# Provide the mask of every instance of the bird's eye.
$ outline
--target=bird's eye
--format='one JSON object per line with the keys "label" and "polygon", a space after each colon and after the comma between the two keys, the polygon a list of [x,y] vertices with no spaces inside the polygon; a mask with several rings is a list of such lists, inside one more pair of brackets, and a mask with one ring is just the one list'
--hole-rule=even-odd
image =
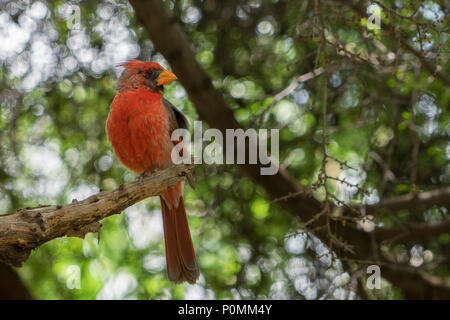
{"label": "bird's eye", "polygon": [[154,81],[155,80],[158,78],[160,72],[156,70],[150,69],[146,71],[145,76],[146,79]]}

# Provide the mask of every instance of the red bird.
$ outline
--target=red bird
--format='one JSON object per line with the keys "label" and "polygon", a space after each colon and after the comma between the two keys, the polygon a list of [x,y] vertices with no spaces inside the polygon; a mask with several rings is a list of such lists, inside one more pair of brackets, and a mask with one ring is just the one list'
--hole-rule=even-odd
{"label": "red bird", "polygon": [[[106,125],[107,134],[116,155],[124,165],[140,176],[154,171],[164,169],[172,165],[171,154],[174,143],[171,139],[172,132],[178,128],[188,128],[188,122],[184,115],[169,102],[162,97],[163,86],[177,79],[173,73],[163,68],[157,63],[132,60],[123,64],[125,68],[120,77],[117,87],[117,93],[111,105]],[[160,201],[162,210],[164,231],[166,258],[166,266],[168,278],[175,283],[186,281],[190,283],[195,283],[199,276],[199,269],[189,229],[183,198],[184,181],[176,185],[167,189],[160,194]]]}

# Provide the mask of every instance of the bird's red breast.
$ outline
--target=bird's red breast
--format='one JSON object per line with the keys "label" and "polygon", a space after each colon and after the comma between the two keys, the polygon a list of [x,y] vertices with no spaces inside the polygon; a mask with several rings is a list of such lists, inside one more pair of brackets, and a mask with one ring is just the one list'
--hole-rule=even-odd
{"label": "bird's red breast", "polygon": [[111,105],[109,114],[106,125],[108,137],[112,145],[117,156],[123,164],[136,173],[151,172],[155,169],[163,169],[169,166],[171,162],[171,151],[173,147],[173,143],[170,139],[169,132],[170,132],[169,113],[162,103],[162,95],[142,88],[138,90],[118,92]]}

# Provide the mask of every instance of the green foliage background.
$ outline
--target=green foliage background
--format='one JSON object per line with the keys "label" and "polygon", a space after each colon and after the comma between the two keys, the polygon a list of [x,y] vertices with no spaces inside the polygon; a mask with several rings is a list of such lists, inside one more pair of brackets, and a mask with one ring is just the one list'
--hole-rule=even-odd
{"label": "green foliage background", "polygon": [[[297,77],[319,67],[324,49],[337,70],[329,75],[328,153],[358,169],[354,172],[331,161],[326,169],[334,176],[343,175],[367,189],[367,194],[329,182],[337,197],[347,203],[373,203],[380,199],[410,192],[414,188],[423,192],[449,184],[450,91],[444,82],[430,76],[429,72],[417,68],[417,60],[403,49],[395,38],[377,31],[371,32],[353,11],[339,5],[326,7],[325,15],[332,26],[328,39],[336,44],[322,49],[317,33],[314,1],[245,1],[188,0],[165,2],[187,32],[197,53],[197,59],[224,95],[243,127],[280,128],[280,161],[292,176],[308,187],[316,182],[322,159],[321,138],[321,81],[319,77],[298,86],[292,93],[273,105],[274,97]],[[164,248],[158,198],[150,199],[104,221],[99,243],[96,234],[89,234],[85,239],[61,238],[41,246],[18,271],[37,299],[74,299],[129,298],[146,299],[219,298],[275,298],[282,299],[355,298],[355,290],[341,263],[323,255],[327,248],[317,240],[300,233],[300,222],[269,199],[263,189],[229,165],[201,165],[196,168],[197,190],[186,188],[185,199],[202,277],[196,286],[174,285],[166,279],[164,263]],[[169,68],[163,57],[155,51],[144,30],[135,20],[133,10],[127,2],[101,1],[50,1],[33,3],[9,1],[1,2],[1,24],[4,32],[11,23],[28,30],[30,35],[21,48],[0,56],[0,212],[5,213],[22,207],[70,202],[73,197],[83,198],[100,190],[110,190],[135,177],[114,158],[105,134],[104,125],[114,95],[119,63],[132,58],[157,61]],[[448,255],[450,235],[443,234],[431,241],[389,246],[387,250],[406,263],[419,255],[423,261],[418,268],[440,261],[430,272],[446,279],[450,277]],[[447,208],[435,208],[422,212],[403,212],[397,216],[379,215],[374,223],[387,227],[409,221],[441,221],[449,215]],[[428,29],[427,33],[433,52],[442,54],[434,60],[448,77],[448,34]],[[198,119],[194,108],[180,84],[167,85],[164,95],[193,121]],[[418,34],[411,21],[382,13],[382,23],[391,22],[409,40]],[[425,10],[418,11],[417,18],[427,24],[437,19],[426,19],[426,13],[446,13],[446,6],[438,1],[426,1]],[[420,146],[415,187],[411,183],[413,135],[417,135]],[[69,3],[80,9],[79,30],[69,28],[66,10]],[[383,281],[383,289],[369,294],[379,298],[401,298],[400,291]],[[71,266],[79,266],[81,273],[80,288],[71,290],[67,287]],[[402,5],[395,9],[405,15],[418,5],[414,2],[396,1]],[[396,178],[390,179],[382,165],[369,155],[377,153]],[[51,50],[39,52],[39,36]],[[26,81],[35,72],[42,74],[39,81]],[[323,190],[317,189],[314,196],[323,199]],[[378,66],[366,63],[371,59],[378,59]],[[33,14],[44,8],[44,15]],[[336,49],[341,42],[346,50]],[[397,57],[389,63],[389,55]],[[394,2],[384,1],[391,8]]]}

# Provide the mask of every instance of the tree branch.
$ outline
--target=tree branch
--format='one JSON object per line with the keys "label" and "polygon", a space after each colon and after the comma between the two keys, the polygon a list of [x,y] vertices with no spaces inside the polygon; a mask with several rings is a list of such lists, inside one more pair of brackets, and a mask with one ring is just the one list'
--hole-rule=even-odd
{"label": "tree branch", "polygon": [[98,193],[80,202],[74,199],[71,204],[65,205],[40,206],[33,208],[23,208],[11,213],[0,215],[0,261],[13,266],[21,266],[23,262],[27,260],[32,250],[53,239],[64,236],[74,236],[83,238],[87,232],[99,232],[101,227],[100,220],[111,215],[120,213],[125,209],[138,202],[149,197],[159,195],[160,192],[177,183],[184,180],[185,174],[192,170],[195,165],[178,165],[155,173],[139,181],[132,182],[122,185],[116,190]]}
{"label": "tree branch", "polygon": [[436,236],[443,233],[450,233],[450,218],[441,222],[432,223],[422,222],[415,223],[403,224],[399,226],[391,228],[384,228],[375,230],[375,236],[378,242],[385,241],[393,241],[397,242],[402,241],[402,242],[411,241],[418,241],[432,237]]}
{"label": "tree branch", "polygon": [[450,299],[450,285],[442,278],[430,274],[422,270],[407,266],[395,264],[396,263],[388,263],[381,267],[381,275],[389,281],[402,289],[405,299],[415,299],[413,300],[422,299],[431,299],[446,300]]}
{"label": "tree branch", "polygon": [[434,206],[443,206],[447,207],[450,206],[450,187],[444,187],[444,188],[418,193],[412,193],[396,197],[389,199],[382,200],[378,203],[370,206],[366,206],[365,209],[367,214],[373,214],[380,210],[392,211],[411,210],[419,210],[433,207]]}

